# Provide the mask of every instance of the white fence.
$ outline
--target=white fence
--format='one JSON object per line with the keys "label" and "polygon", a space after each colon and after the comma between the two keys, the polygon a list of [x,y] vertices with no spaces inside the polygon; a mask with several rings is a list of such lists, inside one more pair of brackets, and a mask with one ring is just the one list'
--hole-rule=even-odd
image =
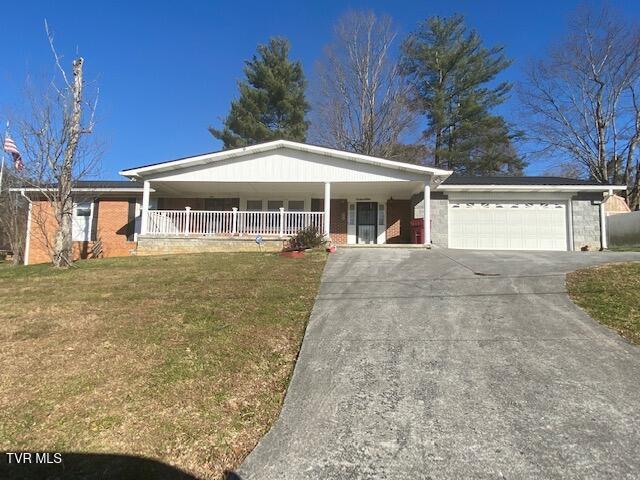
{"label": "white fence", "polygon": [[608,247],[640,246],[640,211],[633,211],[635,212],[621,213],[607,216],[606,219],[608,242]]}
{"label": "white fence", "polygon": [[214,211],[192,210],[188,208],[184,210],[148,210],[147,215],[147,229],[146,234],[159,236],[168,235],[207,236],[213,235],[230,236],[254,236],[258,235],[275,236],[290,236],[308,227],[313,226],[323,233],[323,212],[293,212],[284,210],[264,212],[260,211],[240,211],[236,209],[229,211]]}

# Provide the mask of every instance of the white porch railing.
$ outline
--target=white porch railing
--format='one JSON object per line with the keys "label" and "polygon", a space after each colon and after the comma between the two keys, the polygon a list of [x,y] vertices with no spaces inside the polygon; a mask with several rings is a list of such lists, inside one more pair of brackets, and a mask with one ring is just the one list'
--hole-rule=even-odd
{"label": "white porch railing", "polygon": [[312,212],[286,211],[282,208],[278,211],[240,211],[236,209],[229,211],[214,211],[192,210],[188,208],[184,210],[148,210],[147,215],[147,230],[146,234],[159,236],[166,235],[205,236],[209,235],[246,236],[264,235],[281,237],[294,235],[299,231],[313,225],[323,234],[323,212]]}

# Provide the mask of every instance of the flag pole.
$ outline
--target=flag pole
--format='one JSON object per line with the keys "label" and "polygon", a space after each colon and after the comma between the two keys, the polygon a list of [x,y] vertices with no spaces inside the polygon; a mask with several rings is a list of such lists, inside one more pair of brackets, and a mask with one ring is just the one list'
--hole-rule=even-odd
{"label": "flag pole", "polygon": [[0,193],[2,192],[3,180],[4,171],[5,163],[5,159],[4,142],[6,138],[6,131],[8,131],[9,125],[9,121],[7,121],[5,135],[3,139],[2,148],[2,158],[0,168]]}

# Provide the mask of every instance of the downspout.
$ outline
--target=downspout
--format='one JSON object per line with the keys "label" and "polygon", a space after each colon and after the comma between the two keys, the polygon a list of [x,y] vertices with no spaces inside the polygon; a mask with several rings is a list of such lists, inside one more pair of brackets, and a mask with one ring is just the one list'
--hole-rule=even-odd
{"label": "downspout", "polygon": [[21,195],[26,199],[29,205],[28,210],[28,214],[26,230],[25,246],[24,253],[24,257],[23,264],[28,267],[29,263],[30,244],[32,217],[32,202],[30,198],[25,194],[25,189],[20,190]]}

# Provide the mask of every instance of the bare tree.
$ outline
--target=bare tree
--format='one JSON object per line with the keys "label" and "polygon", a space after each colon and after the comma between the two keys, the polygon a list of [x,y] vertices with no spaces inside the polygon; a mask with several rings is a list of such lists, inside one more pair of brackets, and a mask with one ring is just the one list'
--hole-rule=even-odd
{"label": "bare tree", "polygon": [[43,93],[31,95],[31,113],[20,122],[26,168],[23,181],[37,189],[38,198],[46,200],[46,208],[42,207],[33,212],[32,222],[40,231],[39,239],[51,254],[53,264],[58,267],[66,267],[72,264],[72,222],[74,202],[72,191],[74,183],[94,171],[99,157],[99,150],[96,144],[88,141],[88,136],[93,132],[95,111],[97,106],[98,91],[91,102],[86,101],[84,95],[85,84],[83,77],[84,58],[78,57],[72,61],[70,78],[62,65],[62,58],[55,50],[53,37],[45,20],[45,28],[57,70],[57,75],[45,89]]}
{"label": "bare tree", "polygon": [[638,97],[640,85],[640,25],[625,20],[606,8],[596,10],[583,9],[577,12],[570,23],[567,38],[551,49],[548,59],[530,65],[526,84],[522,86],[520,93],[531,139],[541,145],[543,153],[556,154],[560,163],[573,162],[586,175],[600,183],[624,183],[628,185],[627,200],[632,207],[638,205],[640,174],[637,151],[637,145],[640,138],[640,106]]}
{"label": "bare tree", "polygon": [[20,180],[10,171],[6,169],[3,174],[0,186],[0,248],[6,241],[13,254],[13,265],[17,265],[23,263],[24,253],[24,245],[26,230],[26,222],[27,202],[18,191],[11,189],[20,185]]}
{"label": "bare tree", "polygon": [[318,65],[318,83],[314,97],[313,116],[310,135],[314,141],[341,149],[369,155],[392,157],[396,154],[421,153],[419,149],[398,148],[402,135],[413,125],[415,117],[408,108],[407,97],[407,87],[399,76],[397,61],[393,58],[392,48],[396,35],[390,17],[377,17],[373,12],[351,11],[344,15],[335,26],[333,43],[325,48],[325,55]]}

